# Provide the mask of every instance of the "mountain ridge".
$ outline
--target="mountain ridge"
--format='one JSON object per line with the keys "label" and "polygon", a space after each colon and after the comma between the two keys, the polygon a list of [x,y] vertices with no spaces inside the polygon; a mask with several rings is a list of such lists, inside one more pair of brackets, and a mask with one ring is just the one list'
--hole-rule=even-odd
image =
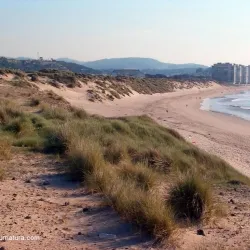
{"label": "mountain ridge", "polygon": [[78,64],[70,62],[60,61],[40,60],[36,60],[32,59],[22,60],[3,57],[0,57],[0,68],[18,69],[26,72],[31,71],[37,71],[45,69],[67,70],[69,70],[75,73],[98,74],[101,73],[100,71]]}
{"label": "mountain ridge", "polygon": [[85,62],[72,59],[68,58],[60,58],[60,60],[68,61],[68,62],[72,61],[73,62],[78,63],[91,68],[100,70],[119,69],[140,69],[138,70],[155,69],[160,70],[167,69],[171,69],[192,68],[205,68],[209,67],[204,65],[192,63],[177,64],[161,62],[161,61],[152,58],[134,57],[126,57],[124,58],[108,58],[92,61]]}

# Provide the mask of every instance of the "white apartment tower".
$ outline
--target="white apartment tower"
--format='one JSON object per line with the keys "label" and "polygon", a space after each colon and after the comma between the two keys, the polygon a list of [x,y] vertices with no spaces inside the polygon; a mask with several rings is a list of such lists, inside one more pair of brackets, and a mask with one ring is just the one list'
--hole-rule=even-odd
{"label": "white apartment tower", "polygon": [[250,66],[246,66],[240,65],[235,64],[234,67],[234,84],[250,84]]}
{"label": "white apartment tower", "polygon": [[212,79],[216,80],[217,81],[226,83],[243,84],[250,84],[250,65],[248,66],[241,65],[237,64],[225,63],[217,63],[212,66],[212,70],[211,71],[212,75]]}
{"label": "white apartment tower", "polygon": [[240,84],[246,84],[246,67],[242,65],[239,66],[240,73],[239,71],[240,79]]}
{"label": "white apartment tower", "polygon": [[240,77],[241,79],[240,74],[240,66],[236,64],[234,66],[234,84],[240,84]]}
{"label": "white apartment tower", "polygon": [[250,84],[250,65],[249,65],[247,66],[246,67],[246,84]]}

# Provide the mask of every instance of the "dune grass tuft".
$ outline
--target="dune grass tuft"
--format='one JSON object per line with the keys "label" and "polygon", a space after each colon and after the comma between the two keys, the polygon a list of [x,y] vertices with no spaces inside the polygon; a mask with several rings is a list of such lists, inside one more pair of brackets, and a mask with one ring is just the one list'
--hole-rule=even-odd
{"label": "dune grass tuft", "polygon": [[40,104],[40,100],[36,98],[32,98],[30,101],[29,105],[32,107],[38,106]]}
{"label": "dune grass tuft", "polygon": [[1,136],[0,139],[0,160],[6,160],[10,159],[12,154],[11,151],[11,147],[12,143],[10,138],[8,137]]}
{"label": "dune grass tuft", "polygon": [[172,187],[168,201],[173,212],[176,218],[181,219],[186,219],[192,221],[197,221],[201,220],[206,211],[210,206],[212,202],[211,197],[211,193],[209,189],[208,185],[203,182],[197,177],[190,176],[180,181]]}
{"label": "dune grass tuft", "polygon": [[67,154],[70,164],[69,171],[71,176],[74,180],[78,180],[83,181],[85,180],[86,175],[90,175],[95,168],[100,168],[104,165],[104,161],[103,156],[99,147],[96,143],[86,140],[87,141],[79,140],[72,144],[70,145]]}

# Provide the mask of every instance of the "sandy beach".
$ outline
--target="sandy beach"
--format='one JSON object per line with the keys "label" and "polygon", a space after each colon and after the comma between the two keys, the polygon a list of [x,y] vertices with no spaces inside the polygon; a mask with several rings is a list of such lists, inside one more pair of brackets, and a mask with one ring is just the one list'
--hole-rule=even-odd
{"label": "sandy beach", "polygon": [[211,97],[220,96],[231,93],[236,93],[250,88],[247,86],[222,86],[216,84],[206,89],[199,89],[195,88],[190,90],[182,90],[171,93],[148,95],[142,95],[136,94],[131,97],[126,97],[120,100],[115,100],[114,102],[98,103],[91,103],[84,101],[80,98],[73,99],[74,95],[69,95],[65,98],[76,106],[81,107],[91,113],[97,114],[109,117],[132,115],[140,115],[144,114],[148,115],[161,124],[178,130],[187,140],[210,153],[220,156],[241,172],[250,176],[250,155],[248,154],[250,146],[250,122],[239,118],[218,113],[200,110],[200,105],[203,99]]}
{"label": "sandy beach", "polygon": [[[12,233],[18,235],[33,235],[41,237],[42,241],[23,242],[22,247],[38,249],[151,249],[154,242],[150,239],[134,232],[129,224],[110,208],[103,205],[102,196],[96,193],[89,192],[88,188],[71,182],[59,171],[66,168],[64,159],[36,152],[17,151],[11,159],[1,162],[6,170],[6,178],[0,183],[0,187],[3,193],[2,204],[2,225],[1,230],[6,233]],[[84,109],[90,113],[111,117],[137,115],[146,114],[161,124],[178,130],[188,141],[209,152],[220,156],[230,163],[238,170],[250,176],[250,170],[249,166],[250,158],[248,152],[250,132],[249,122],[236,117],[200,110],[200,104],[206,97],[223,96],[230,93],[236,93],[250,88],[245,86],[237,87],[225,87],[212,82],[207,88],[196,85],[191,89],[178,89],[174,92],[162,94],[144,95],[136,93],[128,97],[113,101],[91,102],[87,100],[87,86],[85,85],[81,88],[56,88],[48,84],[36,84],[42,90],[51,90],[63,97],[73,105]],[[249,234],[250,230],[249,221],[250,210],[249,187],[245,185],[227,185],[214,187],[214,197],[225,207],[226,217],[217,220],[212,219],[211,223],[180,228],[174,233],[173,238],[159,246],[154,246],[154,249],[250,249]],[[2,98],[7,96],[12,100],[17,100],[20,105],[30,111],[32,107],[36,111],[38,107],[27,106],[27,95],[31,98],[32,94],[52,106],[56,104],[68,108],[68,103],[63,99],[48,93],[37,92],[37,88],[18,88],[6,83],[0,85]],[[7,249],[19,249],[21,244],[17,241],[6,241],[1,244]],[[104,240],[99,238],[99,233],[110,233],[118,236],[112,240]],[[197,231],[201,226],[204,231],[206,237],[198,235]],[[177,248],[172,248],[172,244]]]}
{"label": "sandy beach", "polygon": [[226,86],[213,83],[210,87],[206,88],[179,89],[174,92],[161,94],[146,95],[135,93],[131,96],[127,96],[121,99],[116,99],[112,101],[97,102],[93,103],[88,101],[86,95],[86,87],[71,89],[57,89],[48,85],[38,85],[41,90],[52,90],[59,95],[63,97],[74,106],[85,109],[88,113],[101,115],[107,117],[113,117],[137,115],[148,115],[159,123],[177,130],[187,140],[210,153],[220,156],[241,172],[250,176],[250,155],[248,154],[250,146],[250,122],[234,116],[202,110],[200,109],[201,103],[205,98],[223,96],[227,94],[239,93],[244,90],[250,89],[250,86]]}

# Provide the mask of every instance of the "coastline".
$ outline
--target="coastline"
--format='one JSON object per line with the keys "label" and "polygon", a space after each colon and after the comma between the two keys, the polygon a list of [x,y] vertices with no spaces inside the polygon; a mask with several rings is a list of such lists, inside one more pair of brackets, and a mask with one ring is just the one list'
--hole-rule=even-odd
{"label": "coastline", "polygon": [[250,146],[250,121],[245,120],[238,117],[216,112],[200,110],[201,102],[206,98],[212,98],[240,92],[246,90],[250,90],[250,86],[219,85],[213,82],[210,87],[206,88],[179,89],[173,92],[149,95],[135,93],[131,96],[127,96],[121,99],[117,99],[113,101],[97,102],[95,103],[87,101],[85,88],[65,89],[61,90],[51,86],[39,86],[41,90],[51,90],[66,99],[72,105],[76,107],[85,109],[88,113],[100,115],[107,117],[113,117],[147,115],[160,124],[177,130],[186,140],[204,150],[220,157],[229,163],[240,172],[250,177],[250,156],[249,152]]}
{"label": "coastline", "polygon": [[[108,117],[113,117],[131,115],[139,115],[146,114],[162,125],[167,126],[176,130],[188,141],[196,145],[200,148],[208,152],[216,155],[222,158],[231,164],[235,168],[242,173],[250,177],[250,157],[249,153],[250,143],[250,122],[237,117],[215,112],[201,110],[200,106],[203,99],[221,96],[232,93],[236,93],[245,90],[250,89],[250,86],[226,86],[216,85],[207,89],[196,89],[176,91],[171,93],[149,95],[136,95],[131,97],[127,97],[113,102],[100,104],[96,103],[83,106],[88,112],[101,115]],[[79,101],[76,106],[82,106]],[[74,105],[77,103],[71,103]]]}
{"label": "coastline", "polygon": [[209,90],[198,94],[189,94],[167,100],[166,99],[161,102],[151,110],[153,114],[161,106],[163,107],[168,106],[169,109],[168,116],[162,119],[153,115],[153,118],[162,124],[175,129],[187,140],[208,152],[216,155],[222,158],[231,164],[235,168],[242,173],[250,177],[250,158],[249,154],[250,142],[250,122],[241,118],[221,113],[202,110],[200,109],[201,101],[205,98],[211,98],[232,93],[236,93],[250,88],[248,87],[222,87],[222,89]]}

